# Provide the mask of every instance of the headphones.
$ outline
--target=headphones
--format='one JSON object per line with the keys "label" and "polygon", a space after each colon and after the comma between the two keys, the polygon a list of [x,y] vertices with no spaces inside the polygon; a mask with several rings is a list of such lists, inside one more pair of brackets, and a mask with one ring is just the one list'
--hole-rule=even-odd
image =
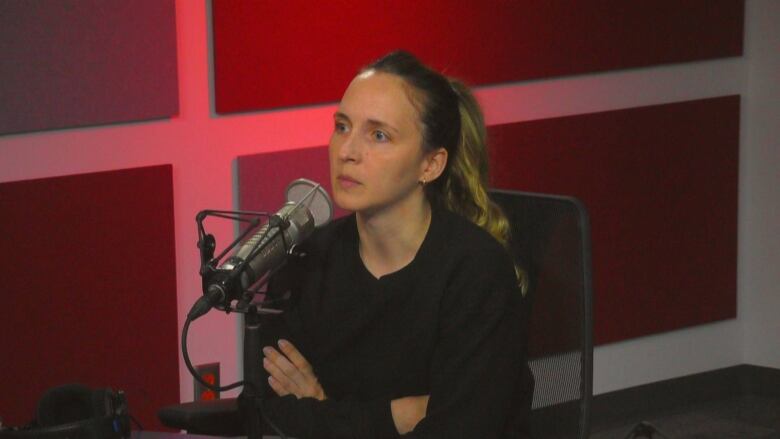
{"label": "headphones", "polygon": [[97,389],[93,390],[81,384],[67,384],[47,390],[38,402],[35,420],[27,426],[16,429],[0,429],[0,439],[30,438],[95,439],[126,438],[130,437],[130,428],[126,397],[122,391],[115,392],[109,388]]}

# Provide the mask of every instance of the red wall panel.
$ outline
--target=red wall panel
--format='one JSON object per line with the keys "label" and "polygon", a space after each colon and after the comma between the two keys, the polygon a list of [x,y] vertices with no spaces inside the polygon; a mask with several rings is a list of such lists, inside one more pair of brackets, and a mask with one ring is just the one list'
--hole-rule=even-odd
{"label": "red wall panel", "polygon": [[300,0],[269,2],[249,0],[213,0],[213,16],[216,110],[223,113],[336,101],[359,68],[390,50],[404,48],[412,51],[433,66],[475,85],[742,55],[744,0],[664,0],[648,1],[596,0],[584,2],[518,0],[514,1],[384,0],[369,2],[352,0],[323,4]]}
{"label": "red wall panel", "polygon": [[156,418],[156,409],[179,401],[178,339],[172,179],[171,165],[133,169],[0,184],[0,276],[3,280],[3,315],[0,319],[0,344],[4,352],[0,367],[0,412],[6,425],[21,425],[33,419],[36,401],[47,388],[70,382],[81,382],[93,387],[110,387],[127,391],[130,412],[148,429],[162,429]]}
{"label": "red wall panel", "polygon": [[591,219],[593,245],[595,336],[597,343],[606,343],[728,318],[736,317],[736,269],[739,118],[739,95],[718,98],[495,126],[490,128],[492,144],[492,179],[493,187],[570,195],[580,198],[588,208]]}
{"label": "red wall panel", "polygon": [[[597,343],[606,343],[736,317],[737,180],[739,123],[739,96],[726,97],[494,126],[488,128],[491,140],[492,187],[576,196],[585,202],[591,216],[595,299],[595,335]],[[322,182],[329,189],[326,147],[239,157],[239,188],[241,209],[276,210],[283,201],[283,188],[293,179],[302,175]]]}

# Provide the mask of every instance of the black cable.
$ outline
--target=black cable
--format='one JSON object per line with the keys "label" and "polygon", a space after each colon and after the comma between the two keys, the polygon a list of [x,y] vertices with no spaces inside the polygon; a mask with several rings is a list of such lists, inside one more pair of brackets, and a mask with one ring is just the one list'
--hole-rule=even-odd
{"label": "black cable", "polygon": [[[251,382],[242,380],[227,386],[215,386],[205,381],[197,372],[191,362],[188,352],[186,343],[188,332],[192,320],[188,317],[185,322],[182,332],[182,341],[181,339],[182,352],[186,367],[197,381],[209,389],[216,392],[227,391],[242,386],[252,386],[257,394],[258,391]],[[287,437],[278,426],[269,419],[265,412],[263,402],[261,398],[255,398],[262,418],[275,432],[281,439],[287,439]]]}
{"label": "black cable", "polygon": [[139,431],[143,431],[144,429],[144,427],[142,425],[135,417],[128,413],[128,415],[131,421],[138,427]]}
{"label": "black cable", "polygon": [[244,381],[239,381],[227,386],[215,386],[205,381],[198,373],[195,369],[190,360],[188,353],[186,341],[189,327],[192,321],[193,320],[188,317],[184,325],[182,332],[182,341],[181,339],[182,352],[186,367],[197,381],[205,387],[216,392],[228,391],[246,384]]}
{"label": "black cable", "polygon": [[[264,402],[261,397],[256,397],[254,403],[256,403],[258,409],[262,418],[274,431],[281,439],[288,439],[282,430],[273,422],[268,417],[265,411]],[[259,394],[259,389],[256,388],[252,382],[247,381],[244,386],[252,387],[255,394]]]}

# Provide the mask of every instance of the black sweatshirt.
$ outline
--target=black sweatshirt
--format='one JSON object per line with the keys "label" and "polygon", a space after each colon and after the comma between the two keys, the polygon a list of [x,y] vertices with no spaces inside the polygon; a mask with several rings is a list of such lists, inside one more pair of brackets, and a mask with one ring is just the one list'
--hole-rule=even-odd
{"label": "black sweatshirt", "polygon": [[284,316],[268,317],[263,330],[264,345],[275,345],[279,337],[289,339],[311,363],[328,399],[322,402],[312,398],[278,397],[266,386],[266,413],[286,434],[300,438],[399,438],[392,419],[390,401],[405,396],[430,395],[426,416],[406,438],[517,438],[526,436],[532,388],[525,356],[526,317],[512,262],[504,248],[484,230],[461,217],[443,209],[434,209],[429,230],[413,261],[400,270],[377,279],[367,271],[358,253],[359,239],[354,215],[342,218],[316,231],[301,248],[305,255],[292,261],[273,277],[268,293],[270,298],[290,298],[283,304]]}

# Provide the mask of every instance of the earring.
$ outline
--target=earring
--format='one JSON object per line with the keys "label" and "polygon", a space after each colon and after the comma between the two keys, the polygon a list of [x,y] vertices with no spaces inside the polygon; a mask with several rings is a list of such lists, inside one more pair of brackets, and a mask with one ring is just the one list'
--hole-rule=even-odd
{"label": "earring", "polygon": [[425,178],[422,178],[419,182],[419,183],[421,186],[425,186],[427,182]]}

